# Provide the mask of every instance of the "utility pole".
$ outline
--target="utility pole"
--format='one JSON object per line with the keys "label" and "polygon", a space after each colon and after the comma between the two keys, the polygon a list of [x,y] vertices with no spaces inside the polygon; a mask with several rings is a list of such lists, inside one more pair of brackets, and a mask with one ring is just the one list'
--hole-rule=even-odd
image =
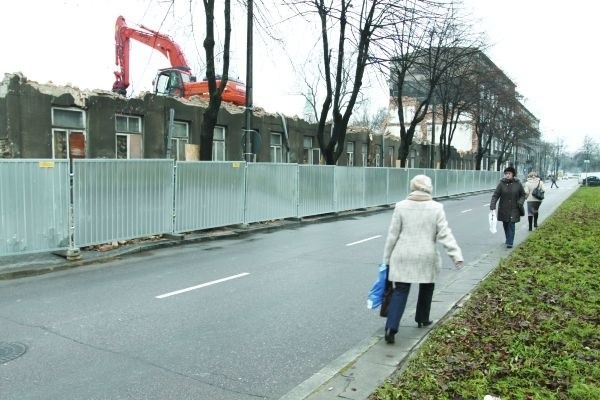
{"label": "utility pole", "polygon": [[430,160],[430,168],[433,169],[435,168],[434,164],[435,158],[435,105],[436,107],[435,100],[435,96],[432,96],[432,130]]}
{"label": "utility pole", "polygon": [[245,116],[245,127],[244,134],[245,140],[244,153],[244,157],[247,162],[251,162],[254,161],[255,151],[253,148],[252,112],[253,108],[253,100],[252,96],[253,92],[253,22],[253,0],[248,0],[247,5],[247,55],[246,78],[246,93]]}

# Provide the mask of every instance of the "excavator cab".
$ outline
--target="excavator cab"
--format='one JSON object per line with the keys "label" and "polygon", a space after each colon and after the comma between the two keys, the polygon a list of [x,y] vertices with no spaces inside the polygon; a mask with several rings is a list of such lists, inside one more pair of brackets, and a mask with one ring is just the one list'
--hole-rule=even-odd
{"label": "excavator cab", "polygon": [[155,94],[178,97],[182,97],[185,95],[184,88],[184,84],[192,82],[195,80],[193,76],[179,69],[166,68],[160,70],[154,82],[154,90]]}

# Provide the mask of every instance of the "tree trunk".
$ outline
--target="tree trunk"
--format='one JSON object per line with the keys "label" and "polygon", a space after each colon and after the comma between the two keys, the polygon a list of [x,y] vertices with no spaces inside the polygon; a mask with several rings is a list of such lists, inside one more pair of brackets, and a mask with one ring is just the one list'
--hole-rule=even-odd
{"label": "tree trunk", "polygon": [[208,161],[212,160],[213,131],[216,124],[220,107],[220,103],[210,101],[208,108],[204,112],[201,126],[200,139],[200,160]]}

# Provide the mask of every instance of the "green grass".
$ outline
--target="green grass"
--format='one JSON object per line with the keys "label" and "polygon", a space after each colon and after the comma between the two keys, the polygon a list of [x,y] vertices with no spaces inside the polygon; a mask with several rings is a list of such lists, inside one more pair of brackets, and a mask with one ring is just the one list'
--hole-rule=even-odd
{"label": "green grass", "polygon": [[434,330],[402,372],[388,380],[373,393],[371,400],[414,399],[480,399],[489,394],[504,399],[564,399],[575,400],[600,399],[600,188],[580,188],[522,244],[478,287],[460,311]]}

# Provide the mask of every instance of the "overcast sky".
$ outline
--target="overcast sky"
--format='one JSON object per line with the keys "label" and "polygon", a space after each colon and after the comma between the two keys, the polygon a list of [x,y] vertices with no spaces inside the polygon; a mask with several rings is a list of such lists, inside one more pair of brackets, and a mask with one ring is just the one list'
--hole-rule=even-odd
{"label": "overcast sky", "polygon": [[[600,93],[598,43],[600,32],[597,17],[600,6],[593,1],[581,0],[560,1],[556,0],[465,0],[465,4],[479,22],[477,27],[486,33],[491,46],[487,53],[494,63],[509,76],[525,99],[525,105],[539,120],[544,139],[552,141],[563,139],[570,151],[580,149],[585,134],[600,142],[600,127],[594,119],[599,103],[596,96]],[[2,4],[4,19],[0,25],[3,42],[3,53],[0,59],[0,73],[22,72],[28,79],[42,83],[51,82],[60,85],[70,84],[83,89],[111,89],[115,71],[114,40],[114,22],[122,14],[130,26],[142,24],[170,35],[183,49],[195,73],[202,79],[204,52],[202,46],[203,31],[200,24],[195,24],[197,31],[192,31],[188,1],[178,0],[165,19],[169,2],[156,0],[108,0],[98,1],[76,0],[21,0]],[[304,66],[306,52],[313,46],[314,34],[309,34],[312,28],[293,33],[292,39],[282,45],[266,44],[259,35],[255,38],[254,103],[272,112],[281,111],[288,115],[303,115],[305,101],[298,94],[302,87],[300,72]],[[159,53],[137,43],[132,46],[132,69],[130,93],[149,90],[157,69],[168,66],[166,59]],[[232,55],[230,75],[245,80],[245,16],[241,12],[233,21],[234,46]],[[387,91],[381,87],[381,95],[372,101],[374,106],[387,105]],[[203,18],[202,3],[194,0],[192,14],[197,18]],[[282,24],[279,28],[283,33],[288,25]]]}

